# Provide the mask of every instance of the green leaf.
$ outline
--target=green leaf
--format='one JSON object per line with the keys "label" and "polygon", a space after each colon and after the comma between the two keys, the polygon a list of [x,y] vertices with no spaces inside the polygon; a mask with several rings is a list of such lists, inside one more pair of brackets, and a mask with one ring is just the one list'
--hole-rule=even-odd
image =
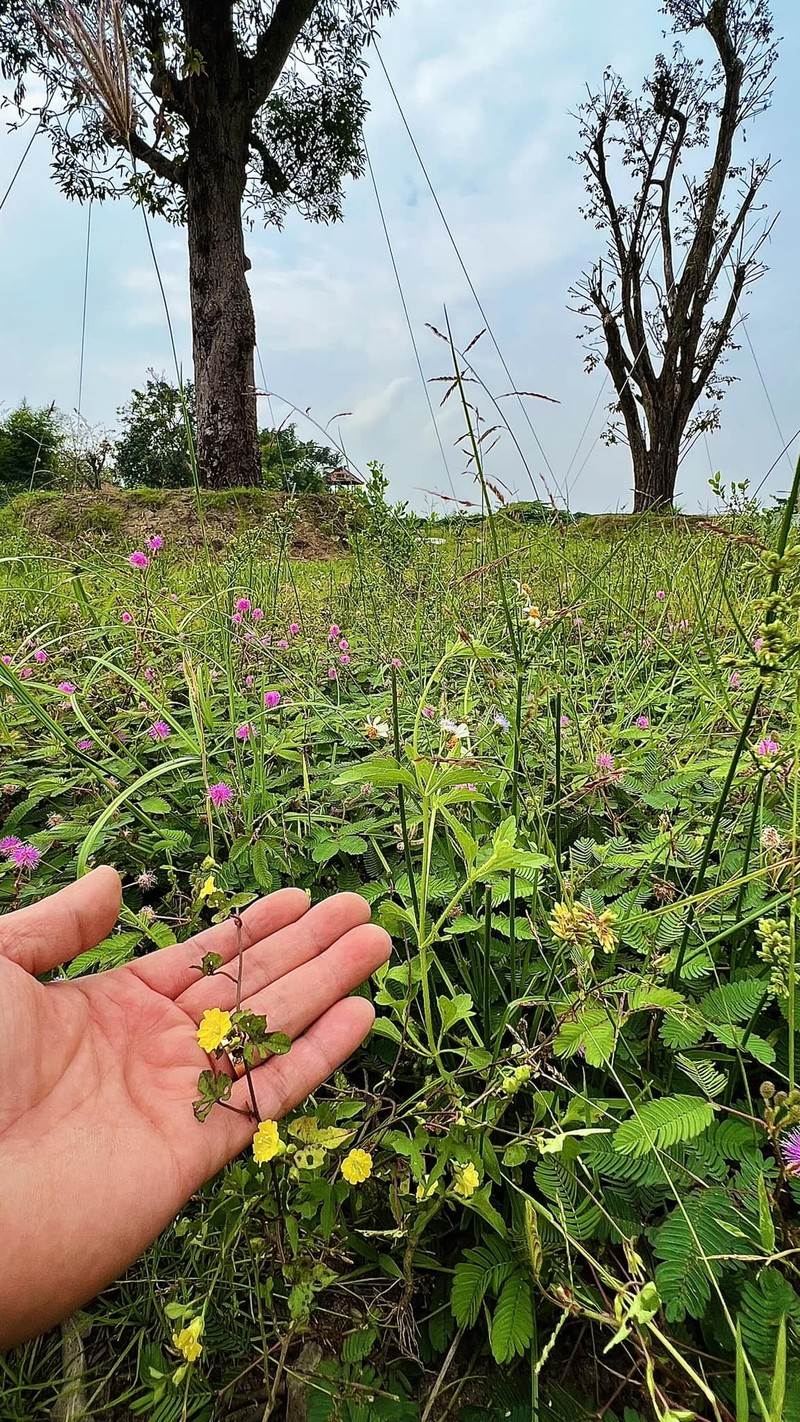
{"label": "green leaf", "polygon": [[663,1150],[682,1142],[694,1139],[708,1129],[714,1118],[714,1106],[698,1097],[679,1095],[645,1103],[636,1108],[636,1114],[617,1128],[613,1137],[614,1149],[621,1154],[639,1156],[656,1149]]}
{"label": "green leaf", "polygon": [[413,792],[418,792],[418,786],[412,774],[392,760],[367,758],[356,764],[343,768],[333,782],[337,785],[359,784],[368,782],[378,786],[394,786],[401,785]]}
{"label": "green leaf", "polygon": [[263,892],[269,892],[274,886],[274,876],[269,866],[268,849],[264,841],[258,839],[252,846],[250,856],[251,869],[256,883]]}
{"label": "green leaf", "polygon": [[483,1300],[488,1290],[496,1293],[514,1270],[514,1263],[507,1246],[499,1240],[490,1237],[480,1246],[465,1250],[463,1261],[455,1266],[451,1296],[451,1308],[458,1327],[473,1326],[477,1320]]}
{"label": "green leaf", "polygon": [[556,1054],[562,1056],[573,1056],[582,1049],[588,1065],[598,1067],[606,1064],[612,1059],[615,1043],[615,1024],[606,1010],[597,1006],[589,1006],[580,1010],[573,1019],[562,1022],[554,1046]]}
{"label": "green leaf", "polygon": [[493,1356],[497,1364],[505,1364],[528,1350],[533,1334],[533,1319],[531,1295],[529,1281],[522,1271],[517,1270],[504,1282],[492,1319],[490,1333],[490,1343]]}
{"label": "green leaf", "polygon": [[153,816],[166,815],[170,814],[172,808],[167,800],[159,796],[147,796],[140,802],[139,807],[146,815]]}
{"label": "green leaf", "polygon": [[442,1035],[450,1031],[457,1023],[469,1020],[474,1010],[473,1000],[468,993],[456,994],[452,999],[441,996],[437,998],[442,1027]]}

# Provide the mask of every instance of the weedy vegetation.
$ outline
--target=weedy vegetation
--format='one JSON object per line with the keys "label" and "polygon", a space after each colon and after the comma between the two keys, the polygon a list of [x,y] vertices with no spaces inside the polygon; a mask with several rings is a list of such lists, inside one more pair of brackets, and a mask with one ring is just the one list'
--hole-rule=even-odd
{"label": "weedy vegetation", "polygon": [[[793,498],[771,515],[744,504],[707,528],[637,524],[604,539],[575,524],[518,525],[499,513],[421,531],[389,505],[376,467],[343,557],[315,563],[290,558],[292,501],[262,531],[241,533],[223,554],[186,557],[153,525],[149,547],[76,539],[70,553],[6,524],[0,568],[1,905],[7,909],[32,901],[101,861],[115,864],[124,879],[124,909],[113,936],[66,967],[67,976],[98,972],[175,941],[282,884],[362,893],[394,938],[395,956],[369,988],[379,1013],[372,1036],[346,1070],[199,1193],[147,1256],[80,1318],[80,1385],[91,1416],[185,1419],[308,1417],[308,1422],[501,1418],[770,1422],[800,1418],[800,1092],[797,1085],[798,557]],[[56,1332],[1,1360],[4,1416],[14,1422],[50,1416],[75,1360]],[[264,1026],[238,1023],[244,1060]]]}

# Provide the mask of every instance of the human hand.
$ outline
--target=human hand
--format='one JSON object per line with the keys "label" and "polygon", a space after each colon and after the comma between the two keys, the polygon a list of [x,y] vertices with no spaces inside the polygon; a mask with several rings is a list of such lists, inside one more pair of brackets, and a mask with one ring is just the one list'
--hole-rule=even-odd
{"label": "human hand", "polygon": [[[197,1026],[207,1007],[233,1008],[236,986],[225,974],[201,977],[196,966],[208,951],[233,961],[238,951],[236,924],[230,920],[177,945],[92,977],[41,984],[36,977],[101,941],[115,924],[120,904],[120,879],[111,868],[101,868],[49,898],[0,919],[0,1349],[48,1329],[106,1286],[140,1255],[198,1187],[248,1144],[256,1127],[251,1116],[216,1107],[201,1125],[192,1114],[198,1076],[210,1063],[196,1041]],[[307,1096],[356,1049],[368,1032],[375,1014],[366,999],[347,995],[389,957],[390,940],[383,930],[368,923],[369,907],[357,894],[341,893],[312,907],[301,889],[283,889],[254,904],[242,916],[242,1007],[267,1017],[270,1030],[286,1032],[294,1041],[288,1055],[271,1058],[252,1072],[262,1118],[278,1119]],[[250,1105],[246,1081],[235,1082],[229,1102],[245,1111]]]}

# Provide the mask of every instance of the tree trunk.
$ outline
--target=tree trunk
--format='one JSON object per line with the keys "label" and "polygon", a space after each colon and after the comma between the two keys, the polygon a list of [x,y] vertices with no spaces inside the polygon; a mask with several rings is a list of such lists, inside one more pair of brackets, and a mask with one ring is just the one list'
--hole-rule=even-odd
{"label": "tree trunk", "polygon": [[667,438],[653,444],[651,448],[643,450],[638,458],[634,458],[634,514],[663,511],[673,505],[679,462],[679,444]]}
{"label": "tree trunk", "polygon": [[200,483],[214,489],[261,484],[254,369],[255,321],[247,278],[242,219],[242,201],[246,177],[247,145],[244,127],[207,81],[197,122],[190,131],[187,171],[187,221],[197,429],[197,451]]}

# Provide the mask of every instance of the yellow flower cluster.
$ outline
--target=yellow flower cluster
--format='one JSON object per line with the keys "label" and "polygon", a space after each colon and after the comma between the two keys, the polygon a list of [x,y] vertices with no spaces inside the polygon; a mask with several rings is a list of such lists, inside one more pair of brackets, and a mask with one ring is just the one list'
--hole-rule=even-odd
{"label": "yellow flower cluster", "polygon": [[579,902],[571,904],[560,902],[555,904],[549,922],[550,929],[554,937],[574,947],[584,948],[590,945],[593,939],[598,943],[605,952],[611,952],[616,945],[617,940],[612,927],[616,917],[613,911],[607,910],[598,915],[592,906],[588,907]]}
{"label": "yellow flower cluster", "polygon": [[214,1052],[220,1048],[232,1029],[231,1013],[216,1008],[205,1010],[197,1034],[197,1040],[200,1047],[207,1052]]}
{"label": "yellow flower cluster", "polygon": [[203,1318],[195,1317],[190,1324],[179,1332],[172,1335],[172,1345],[183,1357],[187,1363],[193,1363],[199,1358],[202,1352],[202,1345],[199,1340],[203,1329]]}
{"label": "yellow flower cluster", "polygon": [[454,1167],[454,1182],[453,1187],[454,1193],[465,1199],[470,1198],[479,1187],[480,1179],[477,1169],[471,1161],[464,1165]]}
{"label": "yellow flower cluster", "polygon": [[342,1176],[350,1185],[358,1185],[364,1182],[371,1176],[373,1164],[372,1157],[368,1152],[354,1147],[342,1161],[341,1168]]}

